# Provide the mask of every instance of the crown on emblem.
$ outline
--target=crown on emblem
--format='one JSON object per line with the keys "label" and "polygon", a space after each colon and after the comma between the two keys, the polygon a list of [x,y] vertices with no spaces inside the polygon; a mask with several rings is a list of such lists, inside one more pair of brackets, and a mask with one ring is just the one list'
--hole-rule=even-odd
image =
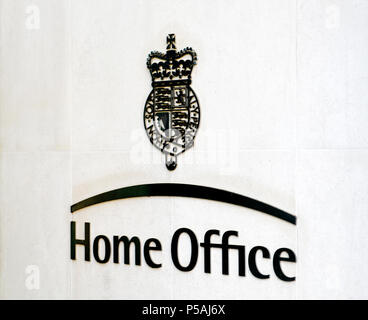
{"label": "crown on emblem", "polygon": [[175,42],[175,34],[169,34],[167,37],[167,41],[166,54],[157,51],[153,51],[148,55],[147,62],[147,67],[150,71],[152,78],[152,86],[154,87],[158,86],[173,85],[185,84],[187,85],[191,83],[191,74],[193,67],[196,63],[197,59],[196,53],[189,47],[177,52]]}

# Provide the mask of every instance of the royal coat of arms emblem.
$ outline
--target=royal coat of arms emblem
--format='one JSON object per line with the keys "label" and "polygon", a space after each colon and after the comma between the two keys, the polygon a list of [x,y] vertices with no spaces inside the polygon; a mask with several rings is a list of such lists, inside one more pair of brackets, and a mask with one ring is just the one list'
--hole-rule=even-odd
{"label": "royal coat of arms emblem", "polygon": [[174,34],[167,35],[167,45],[165,54],[153,50],[148,56],[147,61],[147,66],[151,74],[152,80],[152,90],[149,95],[146,102],[144,112],[144,123],[147,134],[152,144],[165,154],[166,166],[168,170],[174,170],[177,165],[177,156],[193,146],[195,137],[200,123],[200,107],[196,96],[192,88],[190,87],[192,70],[197,61],[197,55],[192,49],[188,47],[180,51],[176,51],[175,38]]}

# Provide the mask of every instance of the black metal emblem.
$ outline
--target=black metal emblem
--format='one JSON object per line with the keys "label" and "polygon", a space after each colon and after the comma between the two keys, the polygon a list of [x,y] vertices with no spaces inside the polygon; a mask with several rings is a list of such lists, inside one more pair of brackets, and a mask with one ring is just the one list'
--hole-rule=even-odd
{"label": "black metal emblem", "polygon": [[147,58],[147,66],[150,71],[152,79],[152,90],[147,99],[144,111],[144,123],[147,134],[152,144],[165,154],[167,169],[174,170],[177,165],[177,156],[193,146],[194,140],[200,121],[200,110],[197,98],[193,90],[190,86],[191,82],[191,74],[193,67],[196,63],[197,59],[196,53],[189,47],[177,52],[175,42],[175,34],[168,34],[167,41],[166,54],[155,51],[152,51]]}

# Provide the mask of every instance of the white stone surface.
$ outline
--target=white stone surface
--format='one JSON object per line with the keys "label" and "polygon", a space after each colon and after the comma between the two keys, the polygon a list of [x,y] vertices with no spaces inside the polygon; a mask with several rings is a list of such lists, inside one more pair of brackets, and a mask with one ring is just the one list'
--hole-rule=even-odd
{"label": "white stone surface", "polygon": [[[162,0],[158,1],[48,0],[0,0],[0,297],[27,299],[50,298],[272,298],[293,299],[368,298],[367,242],[368,182],[368,61],[368,2],[363,0],[208,1]],[[151,146],[143,130],[142,115],[145,101],[151,89],[151,79],[145,64],[148,53],[153,50],[164,51],[167,33],[175,33],[178,48],[190,46],[198,53],[198,65],[194,68],[192,86],[199,99],[201,110],[201,122],[194,148],[178,158],[178,168],[173,172],[167,171],[161,154]],[[202,262],[190,273],[177,272],[171,264],[168,249],[172,232],[183,226],[193,228],[200,241],[206,229],[237,230],[241,234],[236,243],[250,245],[263,244],[273,250],[280,245],[296,249],[298,263],[288,271],[297,273],[296,283],[284,283],[274,278],[258,281],[253,277],[222,276],[219,267],[220,256],[214,255],[212,275],[204,275]],[[205,185],[236,192],[255,198],[295,214],[299,218],[297,227],[259,213],[229,205],[202,200],[161,198],[117,201],[88,208],[71,215],[69,205],[93,195],[124,186],[155,182],[178,182]],[[91,222],[94,234],[125,234],[159,238],[166,249],[159,257],[163,262],[163,268],[155,271],[144,264],[140,267],[69,260],[70,233],[69,224],[73,218],[79,227],[84,220]],[[40,268],[40,289],[28,290],[26,269],[29,265]]]}

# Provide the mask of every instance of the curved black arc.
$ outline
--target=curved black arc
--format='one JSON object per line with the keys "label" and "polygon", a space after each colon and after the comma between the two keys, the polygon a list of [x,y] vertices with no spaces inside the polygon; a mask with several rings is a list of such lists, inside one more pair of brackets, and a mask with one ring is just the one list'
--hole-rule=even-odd
{"label": "curved black arc", "polygon": [[277,208],[257,200],[235,193],[215,188],[196,185],[171,183],[158,183],[154,184],[148,184],[138,185],[120,188],[96,195],[81,201],[71,206],[71,212],[74,212],[92,205],[114,200],[138,197],[153,196],[173,196],[197,198],[218,201],[228,203],[256,210],[270,215],[296,225],[296,216],[295,216]]}

